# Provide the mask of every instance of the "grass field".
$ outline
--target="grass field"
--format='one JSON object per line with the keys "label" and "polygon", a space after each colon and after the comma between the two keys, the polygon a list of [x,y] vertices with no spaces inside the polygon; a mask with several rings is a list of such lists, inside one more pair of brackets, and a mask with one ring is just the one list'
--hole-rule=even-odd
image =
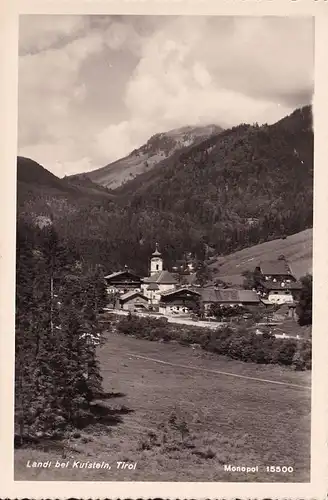
{"label": "grass field", "polygon": [[209,267],[219,268],[214,276],[235,285],[243,283],[242,271],[253,270],[262,261],[275,260],[282,254],[284,255],[291,266],[292,271],[296,278],[299,278],[308,272],[312,272],[312,245],[313,229],[308,229],[299,233],[289,236],[285,239],[278,239],[253,246],[220,258]]}
{"label": "grass field", "polygon": [[[66,455],[51,446],[47,449],[19,449],[15,451],[15,480],[72,480],[183,481],[223,481],[308,482],[310,477],[310,372],[296,372],[276,366],[266,366],[238,362],[199,350],[170,343],[152,342],[110,333],[106,343],[99,350],[105,390],[108,394],[107,407],[97,406],[98,423],[85,428],[72,441]],[[69,460],[69,468],[61,469],[26,468],[27,460],[44,461]],[[74,460],[103,461],[112,464],[112,469],[71,469]],[[256,473],[228,472],[224,471],[224,464],[236,466],[259,466]],[[293,467],[294,473],[267,473],[265,467],[271,465]],[[137,462],[136,470],[121,470],[116,468],[116,461]],[[170,420],[172,413],[184,424],[176,431]]]}

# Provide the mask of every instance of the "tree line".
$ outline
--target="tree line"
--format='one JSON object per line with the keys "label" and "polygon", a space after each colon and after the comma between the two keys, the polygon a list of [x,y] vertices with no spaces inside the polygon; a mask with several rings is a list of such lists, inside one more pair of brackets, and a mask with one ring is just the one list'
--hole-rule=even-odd
{"label": "tree line", "polygon": [[71,427],[82,425],[91,415],[91,403],[93,398],[102,394],[101,377],[92,335],[100,332],[97,311],[103,307],[106,301],[106,293],[102,278],[101,270],[97,268],[85,267],[76,254],[72,254],[59,239],[53,224],[39,230],[19,219],[17,226],[16,265],[16,325],[15,348],[15,435],[21,443],[26,438],[45,436],[61,436]]}

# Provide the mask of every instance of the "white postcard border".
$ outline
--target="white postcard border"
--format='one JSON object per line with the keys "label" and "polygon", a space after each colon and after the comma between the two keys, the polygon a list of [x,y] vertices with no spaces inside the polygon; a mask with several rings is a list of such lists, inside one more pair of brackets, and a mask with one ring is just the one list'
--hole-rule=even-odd
{"label": "white postcard border", "polygon": [[[112,0],[102,1],[85,0],[49,1],[31,0],[18,3],[12,0],[0,4],[1,69],[0,96],[1,101],[0,128],[3,141],[0,146],[0,153],[2,180],[0,186],[2,205],[1,217],[0,262],[0,304],[1,334],[0,339],[1,369],[1,472],[2,480],[0,489],[1,497],[18,498],[155,498],[323,498],[328,489],[327,456],[327,370],[328,334],[327,330],[328,284],[328,188],[326,155],[328,151],[328,56],[328,3],[324,0],[180,0]],[[234,483],[122,482],[40,482],[13,480],[13,427],[14,343],[15,252],[16,196],[17,111],[18,13],[84,14],[128,14],[253,15],[283,15],[306,16],[311,15],[315,17],[315,94],[314,98],[315,166],[314,234],[313,257],[314,288],[313,297],[314,304],[312,398],[311,483]]]}

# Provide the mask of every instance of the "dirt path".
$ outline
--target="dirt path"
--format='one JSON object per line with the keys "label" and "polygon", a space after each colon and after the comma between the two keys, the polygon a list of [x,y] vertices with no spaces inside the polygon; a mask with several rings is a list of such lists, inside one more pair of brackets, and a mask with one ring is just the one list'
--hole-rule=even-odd
{"label": "dirt path", "polygon": [[230,376],[233,377],[266,383],[281,385],[300,388],[305,389],[311,389],[311,387],[303,385],[284,382],[279,381],[260,378],[247,376],[238,374],[215,370],[198,367],[194,367],[186,365],[178,364],[165,361],[131,353],[127,353],[127,356],[148,361],[170,366],[180,368],[191,370],[196,370],[208,373],[212,373],[218,375]]}

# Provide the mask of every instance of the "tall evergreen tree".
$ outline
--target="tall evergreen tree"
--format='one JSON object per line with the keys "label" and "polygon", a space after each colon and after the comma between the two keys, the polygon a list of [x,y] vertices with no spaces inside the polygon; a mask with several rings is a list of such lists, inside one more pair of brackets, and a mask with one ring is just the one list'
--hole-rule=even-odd
{"label": "tall evergreen tree", "polygon": [[52,435],[61,434],[71,425],[79,425],[90,414],[90,403],[95,394],[101,393],[101,378],[94,345],[92,341],[92,333],[100,332],[97,310],[105,305],[105,288],[100,269],[85,271],[76,265],[76,258],[60,241],[53,225],[40,231],[24,223],[19,223],[17,229],[17,291],[16,314],[16,431],[23,439],[23,435]]}

